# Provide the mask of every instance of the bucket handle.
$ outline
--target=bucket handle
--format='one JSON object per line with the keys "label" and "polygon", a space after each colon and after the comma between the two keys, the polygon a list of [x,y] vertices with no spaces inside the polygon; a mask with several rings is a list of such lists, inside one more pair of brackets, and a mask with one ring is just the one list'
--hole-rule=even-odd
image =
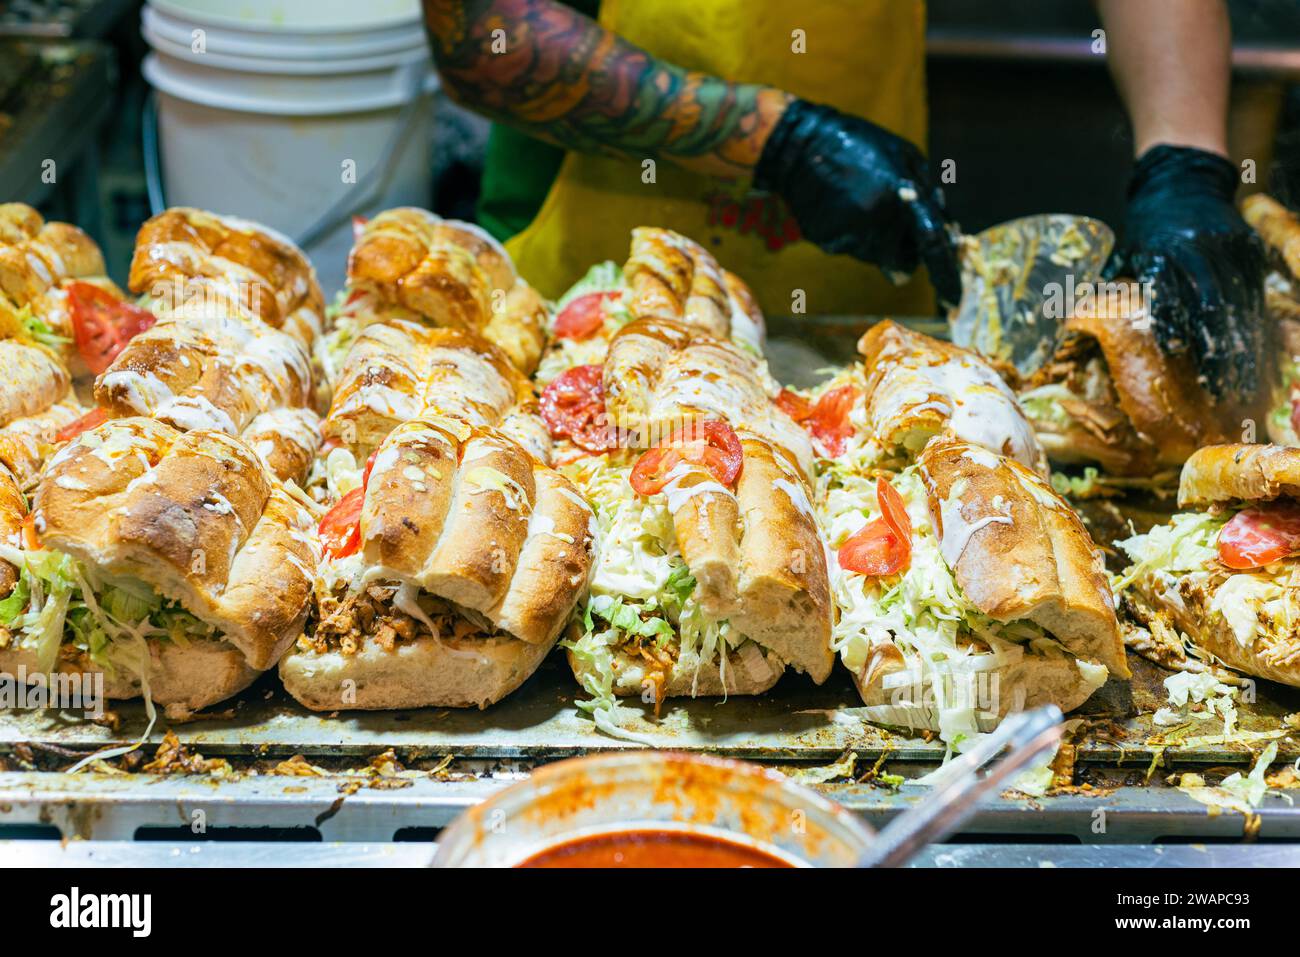
{"label": "bucket handle", "polygon": [[[367,207],[382,195],[393,175],[411,129],[416,111],[421,108],[426,66],[422,62],[407,69],[404,83],[406,96],[395,127],[374,167],[366,176],[367,185],[359,191],[348,190],[294,240],[299,247],[306,248],[334,230],[338,225]],[[156,92],[151,89],[147,96],[142,124],[142,134],[146,187],[151,215],[157,215],[167,208],[160,158],[158,131],[158,112]]]}

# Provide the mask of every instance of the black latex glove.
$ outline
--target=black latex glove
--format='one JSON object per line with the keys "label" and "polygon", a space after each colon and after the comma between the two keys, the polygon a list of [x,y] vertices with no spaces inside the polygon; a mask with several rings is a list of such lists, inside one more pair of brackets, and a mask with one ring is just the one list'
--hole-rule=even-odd
{"label": "black latex glove", "polygon": [[947,219],[942,198],[921,152],[911,143],[866,120],[798,99],[790,103],[765,145],[755,171],[755,186],[780,195],[787,201],[804,236],[829,253],[846,253],[879,266],[891,279],[910,274],[924,261],[941,302],[952,305],[960,301],[961,283],[955,250],[946,230]]}
{"label": "black latex glove", "polygon": [[1105,268],[1106,278],[1122,275],[1151,283],[1153,328],[1161,347],[1172,353],[1190,350],[1211,392],[1218,397],[1252,395],[1259,386],[1258,370],[1264,366],[1263,282],[1267,261],[1261,241],[1240,215],[1232,201],[1238,184],[1236,167],[1225,158],[1199,149],[1161,145],[1148,150],[1137,162],[1129,185],[1124,240]]}

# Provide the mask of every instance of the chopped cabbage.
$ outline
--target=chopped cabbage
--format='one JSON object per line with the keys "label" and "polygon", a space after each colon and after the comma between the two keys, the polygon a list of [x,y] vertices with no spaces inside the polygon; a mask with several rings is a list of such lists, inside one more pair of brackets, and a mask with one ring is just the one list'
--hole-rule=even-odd
{"label": "chopped cabbage", "polygon": [[591,266],[585,275],[565,292],[555,304],[557,313],[575,299],[591,293],[614,291],[622,287],[624,279],[622,269],[612,261],[605,261]]}
{"label": "chopped cabbage", "polygon": [[1179,513],[1167,524],[1154,527],[1148,532],[1115,543],[1134,562],[1114,583],[1115,590],[1120,592],[1145,572],[1173,574],[1200,570],[1217,558],[1216,546],[1218,533],[1230,516],[1226,515],[1213,516],[1205,513]]}
{"label": "chopped cabbage", "polygon": [[73,342],[70,338],[57,333],[47,322],[33,314],[30,305],[24,305],[18,312],[17,317],[26,337],[50,348],[57,349]]}
{"label": "chopped cabbage", "polygon": [[[1160,708],[1153,717],[1153,723],[1159,727],[1167,727],[1179,724],[1190,719],[1221,717],[1224,722],[1223,735],[1231,735],[1236,731],[1237,713],[1234,698],[1237,690],[1221,682],[1209,672],[1179,672],[1163,680],[1172,708]],[[1191,705],[1204,705],[1201,711],[1191,711]]]}

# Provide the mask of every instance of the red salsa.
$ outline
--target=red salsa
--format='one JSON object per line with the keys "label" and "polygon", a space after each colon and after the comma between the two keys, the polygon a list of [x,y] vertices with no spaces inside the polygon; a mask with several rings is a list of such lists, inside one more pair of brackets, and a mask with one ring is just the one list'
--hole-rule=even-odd
{"label": "red salsa", "polygon": [[547,848],[516,866],[523,868],[789,868],[790,863],[764,851],[716,837],[679,831],[638,830],[617,832],[581,838]]}

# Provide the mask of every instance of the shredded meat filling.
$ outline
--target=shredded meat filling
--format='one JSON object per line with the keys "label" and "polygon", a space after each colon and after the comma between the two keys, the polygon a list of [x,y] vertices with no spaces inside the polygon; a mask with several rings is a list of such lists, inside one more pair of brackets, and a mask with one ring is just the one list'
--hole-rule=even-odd
{"label": "shredded meat filling", "polygon": [[[323,601],[321,618],[298,640],[301,650],[324,654],[330,651],[338,651],[345,655],[357,654],[368,639],[390,653],[400,642],[431,634],[427,623],[398,609],[393,602],[398,589],[395,585],[372,584],[355,593],[340,592],[327,601]],[[489,637],[491,633],[444,603],[430,600],[429,596],[421,595],[421,609],[437,628],[436,637],[453,641]]]}

